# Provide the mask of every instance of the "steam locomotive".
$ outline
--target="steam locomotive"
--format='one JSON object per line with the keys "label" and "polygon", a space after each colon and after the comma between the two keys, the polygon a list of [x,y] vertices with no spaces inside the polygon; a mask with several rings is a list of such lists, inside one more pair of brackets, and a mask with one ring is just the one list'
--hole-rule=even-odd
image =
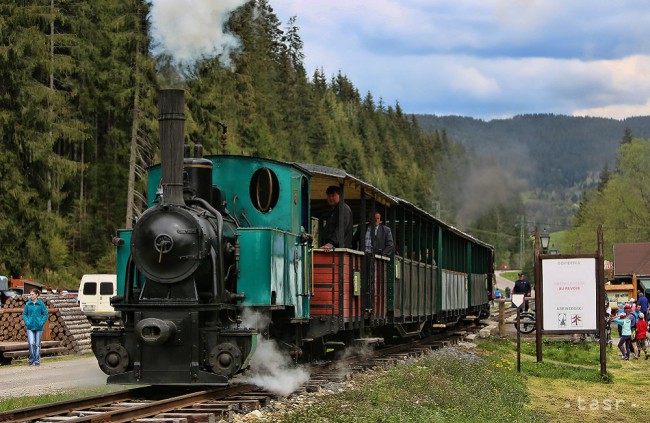
{"label": "steam locomotive", "polygon": [[[101,368],[111,384],[226,385],[231,377],[247,367],[259,337],[274,339],[296,359],[320,358],[351,345],[375,344],[419,336],[451,326],[462,319],[479,319],[488,316],[494,271],[492,247],[445,223],[412,204],[388,194],[342,170],[310,164],[290,163],[252,157],[221,155],[203,157],[201,145],[195,145],[193,155],[184,143],[184,98],[181,90],[164,90],[159,95],[161,164],[148,169],[148,208],[131,230],[120,230],[113,241],[117,250],[118,295],[110,301],[122,316],[123,326],[93,330],[91,346]],[[342,200],[351,207],[359,233],[366,234],[365,216],[380,210],[395,237],[395,247],[389,256],[344,247],[325,252],[318,248],[323,219],[328,209],[325,192],[329,185],[339,186]],[[245,315],[258,316],[252,324]]]}

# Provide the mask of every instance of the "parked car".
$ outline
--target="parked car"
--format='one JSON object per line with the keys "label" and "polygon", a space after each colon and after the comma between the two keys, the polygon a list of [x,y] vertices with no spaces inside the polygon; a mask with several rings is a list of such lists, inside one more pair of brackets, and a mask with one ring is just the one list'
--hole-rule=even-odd
{"label": "parked car", "polygon": [[81,309],[91,322],[96,323],[104,321],[111,323],[119,320],[119,316],[110,303],[110,298],[116,294],[117,279],[115,274],[88,274],[82,276],[79,289],[78,296],[79,304]]}

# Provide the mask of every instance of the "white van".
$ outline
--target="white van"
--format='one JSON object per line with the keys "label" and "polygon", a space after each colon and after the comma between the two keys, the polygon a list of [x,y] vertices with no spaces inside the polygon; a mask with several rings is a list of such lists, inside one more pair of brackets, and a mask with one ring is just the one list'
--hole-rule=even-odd
{"label": "white van", "polygon": [[115,274],[88,274],[82,276],[78,294],[79,304],[81,309],[91,322],[96,323],[102,321],[107,321],[111,322],[119,320],[119,316],[110,303],[110,298],[116,295],[116,291],[117,283]]}

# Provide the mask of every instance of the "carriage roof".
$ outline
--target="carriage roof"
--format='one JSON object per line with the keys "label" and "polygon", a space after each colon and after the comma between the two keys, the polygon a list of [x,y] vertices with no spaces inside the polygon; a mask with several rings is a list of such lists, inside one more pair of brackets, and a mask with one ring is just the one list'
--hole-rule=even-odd
{"label": "carriage roof", "polygon": [[387,207],[399,206],[424,217],[428,220],[432,221],[453,233],[472,242],[483,246],[492,249],[492,246],[468,234],[453,226],[446,223],[425,210],[413,204],[408,201],[386,193],[378,188],[348,173],[344,170],[320,165],[304,163],[293,163],[311,174],[311,195],[313,200],[323,200],[327,198],[325,192],[328,186],[343,184],[344,188],[344,197],[347,202],[361,199],[362,188],[366,197],[374,198],[377,201]]}

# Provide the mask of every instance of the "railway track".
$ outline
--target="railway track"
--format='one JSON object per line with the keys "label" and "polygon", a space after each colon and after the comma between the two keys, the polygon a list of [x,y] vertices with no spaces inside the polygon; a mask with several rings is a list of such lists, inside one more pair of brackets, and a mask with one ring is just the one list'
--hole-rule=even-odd
{"label": "railway track", "polygon": [[[253,385],[247,384],[238,384],[226,388],[200,389],[188,388],[184,390],[177,387],[139,387],[118,392],[9,411],[0,413],[0,422],[131,422],[212,422],[222,420],[231,421],[235,413],[247,413],[264,407],[279,396]],[[353,373],[379,367],[383,368],[391,366],[410,358],[420,357],[427,354],[433,350],[457,343],[469,332],[477,331],[481,326],[474,325],[457,332],[435,335],[403,344],[385,347],[362,356],[352,356],[331,362],[311,366],[310,370],[311,378],[299,388],[310,392],[315,392],[328,383],[345,381]]]}

